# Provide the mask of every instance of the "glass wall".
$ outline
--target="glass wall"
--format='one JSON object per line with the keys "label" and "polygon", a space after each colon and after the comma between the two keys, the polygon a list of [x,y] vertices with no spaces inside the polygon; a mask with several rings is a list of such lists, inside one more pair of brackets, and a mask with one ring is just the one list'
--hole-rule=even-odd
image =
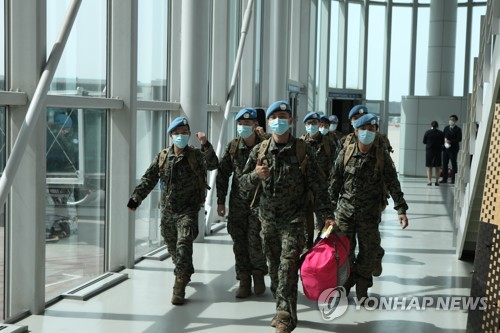
{"label": "glass wall", "polygon": [[[228,49],[227,48],[228,56],[228,68],[234,68],[236,61],[236,57],[238,49],[239,40],[241,27],[241,0],[236,1],[229,1],[229,26]],[[233,105],[240,105],[240,97],[239,93],[240,89],[237,83],[233,96]],[[227,71],[227,82],[231,82],[232,76],[232,71]]]}
{"label": "glass wall", "polygon": [[[399,126],[399,120],[401,97],[409,94],[410,83],[414,83],[415,88],[414,95],[427,95],[427,67],[429,34],[430,0],[403,0],[387,1],[331,0],[330,50],[329,88],[342,88],[338,73],[346,72],[346,88],[355,88],[362,89],[364,83],[360,82],[362,68],[361,57],[364,43],[362,30],[365,23],[363,15],[364,5],[369,5],[366,69],[365,99],[369,101],[382,101],[387,112],[388,126]],[[473,1],[459,0],[457,21],[454,96],[464,96],[464,84],[470,85],[468,91],[472,91],[473,73],[473,62],[478,53],[480,25],[480,18],[486,9],[486,1]],[[339,41],[347,40],[347,55],[345,65],[339,59]],[[472,13],[471,45],[466,45],[468,13]],[[343,17],[339,17],[339,8],[343,8],[348,6],[347,25],[348,31],[344,31]],[[417,25],[416,48],[412,50],[412,28]],[[410,64],[412,54],[416,54],[415,73],[413,78]],[[390,54],[390,75],[386,78],[386,54]],[[468,65],[471,71],[468,83],[464,81],[464,72]],[[391,39],[389,44],[386,40],[386,25],[390,24]],[[465,48],[471,49],[471,59],[465,59]],[[387,22],[386,15],[387,11],[392,11],[391,22]],[[413,22],[413,10],[417,10],[417,22]],[[388,100],[385,100],[385,87],[389,89]],[[416,2],[418,6],[411,6]]]}
{"label": "glass wall", "polygon": [[4,0],[0,0],[0,90],[5,90],[5,22],[4,9],[5,5],[4,4]]}
{"label": "glass wall", "polygon": [[255,24],[255,40],[256,38],[255,47],[255,53],[254,57],[255,59],[255,63],[254,86],[254,97],[257,105],[261,105],[261,86],[262,74],[261,70],[262,62],[262,42],[263,38],[262,33],[262,12],[263,8],[262,4],[262,0],[257,0],[255,3],[255,12],[254,16]]}
{"label": "glass wall", "polygon": [[[164,112],[152,111],[139,111],[137,114],[137,136],[136,183],[138,185],[142,176],[156,156],[167,144],[165,139],[166,115]],[[135,232],[136,236],[135,257],[138,258],[162,245],[163,241],[160,231],[161,214],[159,209],[160,193],[160,184],[158,183],[157,187],[152,191],[136,210],[135,215],[136,221]]]}
{"label": "glass wall", "polygon": [[167,41],[167,37],[169,33],[167,21],[169,5],[169,1],[161,0],[155,0],[151,1],[142,1],[138,2],[138,63],[137,74],[138,84],[137,88],[139,100],[154,100],[167,101],[167,73],[168,69],[167,64],[168,45]]}
{"label": "glass wall", "polygon": [[72,288],[77,286],[103,273],[104,269],[104,230],[105,218],[106,172],[107,112],[103,110],[47,108],[47,177],[45,233],[46,237],[46,300],[49,300]]}
{"label": "glass wall", "polygon": [[[338,1],[332,1],[331,6],[331,19],[329,39],[330,44],[329,61],[329,86],[334,88],[342,86],[342,81],[338,79],[339,73],[342,73],[342,70],[339,71],[338,65],[339,53],[342,50],[339,46],[339,37],[340,31],[345,30],[340,28],[340,24],[345,20],[340,19],[340,5]],[[321,27],[321,6],[318,6],[318,27]],[[319,73],[320,69],[319,66],[316,66],[316,76],[319,77]],[[317,55],[316,63],[319,64],[319,51]]]}
{"label": "glass wall", "polygon": [[[60,108],[47,107],[47,121],[46,139],[47,143],[47,177],[45,230],[46,246],[46,300],[50,300],[64,292],[103,273],[104,269],[104,240],[106,176],[107,110]],[[99,0],[87,0],[82,2],[64,51],[50,88],[52,94],[106,97],[106,54],[107,32],[106,19],[107,2]],[[47,0],[47,50],[51,50],[59,34],[71,1],[67,0]]]}
{"label": "glass wall", "polygon": [[[3,213],[6,209],[2,209],[2,213],[0,213],[0,320],[5,319],[4,308],[5,262],[5,214]],[[4,1],[0,0],[0,90],[5,90],[5,30]],[[6,111],[5,107],[0,107],[0,171],[3,173],[6,161]]]}
{"label": "glass wall", "polygon": [[[5,213],[5,209],[2,209],[0,215],[0,320],[4,320],[5,316],[4,310],[5,278],[5,229],[6,221],[4,211]],[[2,174],[5,167],[6,161],[6,107],[0,107],[0,170]],[[3,30],[3,24],[0,29]],[[3,15],[1,17],[3,20]],[[0,67],[3,69],[3,66]],[[1,45],[3,46],[3,42]]]}
{"label": "glass wall", "polygon": [[411,46],[412,9],[408,7],[393,7],[392,20],[391,48],[390,52],[391,56],[390,61],[389,101],[401,102],[401,96],[409,94],[410,72]]}
{"label": "glass wall", "polygon": [[384,53],[385,39],[386,6],[371,6],[369,13],[368,45],[367,56],[367,71],[366,94],[366,99],[371,99],[382,100],[384,92]]}
{"label": "glass wall", "polygon": [[462,96],[464,92],[464,72],[466,67],[465,64],[466,37],[467,35],[467,7],[459,7],[457,14],[456,44],[455,60],[454,83],[454,96]]}
{"label": "glass wall", "polygon": [[416,58],[415,79],[415,95],[419,96],[423,96],[427,95],[427,71],[429,36],[429,31],[430,7],[420,7],[418,10],[418,16],[417,23],[418,27],[417,32]]}
{"label": "glass wall", "polygon": [[[52,92],[56,91],[61,94],[74,95],[106,96],[106,38],[107,34],[106,23],[106,1],[98,0],[87,0],[82,2],[64,51],[50,88]],[[71,1],[67,0],[47,0],[47,49],[49,54],[57,38]]]}
{"label": "glass wall", "polygon": [[359,76],[362,70],[361,55],[364,51],[362,35],[361,34],[364,29],[363,21],[361,18],[361,14],[362,6],[358,4],[353,3],[348,6],[348,21],[347,44],[346,73],[346,88],[357,89],[362,87]]}

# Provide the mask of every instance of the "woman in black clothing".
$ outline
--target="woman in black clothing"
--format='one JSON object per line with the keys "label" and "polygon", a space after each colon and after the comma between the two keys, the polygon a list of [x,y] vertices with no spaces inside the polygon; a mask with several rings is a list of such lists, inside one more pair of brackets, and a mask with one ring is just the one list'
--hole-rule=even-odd
{"label": "woman in black clothing", "polygon": [[436,179],[435,186],[440,186],[438,181],[441,170],[442,162],[442,152],[444,140],[444,133],[438,129],[438,125],[437,121],[432,121],[431,126],[432,128],[425,132],[423,139],[423,143],[426,144],[426,164],[427,170],[428,186],[432,186],[432,168],[435,167],[435,173]]}

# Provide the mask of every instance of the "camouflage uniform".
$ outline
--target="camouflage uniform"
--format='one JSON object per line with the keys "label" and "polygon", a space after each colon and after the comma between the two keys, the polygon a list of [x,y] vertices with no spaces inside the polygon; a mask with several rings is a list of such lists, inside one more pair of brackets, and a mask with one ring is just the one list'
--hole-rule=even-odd
{"label": "camouflage uniform", "polygon": [[331,131],[328,133],[330,140],[332,140],[339,151],[341,149],[342,139],[346,137],[345,136],[341,131],[337,130],[333,131]]}
{"label": "camouflage uniform", "polygon": [[[250,204],[254,193],[247,193],[242,191],[239,180],[246,162],[250,153],[251,147],[247,146],[241,137],[236,137],[237,148],[235,152],[231,155],[231,147],[235,141],[231,141],[227,146],[224,154],[219,164],[216,180],[217,194],[217,204],[224,204],[228,190],[229,178],[233,175],[232,179],[229,203],[229,208],[227,229],[233,240],[233,249],[235,256],[235,266],[236,274],[238,279],[244,275],[248,276],[257,271],[265,275],[268,271],[266,260],[262,247],[262,242],[260,236],[261,224],[258,218],[257,208],[250,208]],[[256,136],[255,145],[261,142],[260,136]]]}
{"label": "camouflage uniform", "polygon": [[[320,169],[320,175],[321,177],[319,181],[327,181],[329,178],[330,171],[337,155],[338,146],[336,142],[332,140],[329,134],[326,137],[325,141],[325,135],[319,134],[313,137],[309,134],[306,134],[301,137],[307,144],[311,146],[314,155]],[[312,202],[313,199],[311,194],[308,201],[308,206],[306,216],[307,221],[306,232],[306,241],[307,248],[311,248],[313,243],[314,229],[313,227],[314,223],[314,219],[313,214],[316,210]],[[320,231],[324,225],[324,220],[321,220],[317,215],[315,229]],[[325,143],[329,145],[327,149]]]}
{"label": "camouflage uniform", "polygon": [[196,162],[199,167],[198,171],[201,175],[206,176],[206,170],[215,170],[219,162],[211,144],[207,142],[202,150],[188,146],[177,156],[174,152],[174,146],[170,147],[162,168],[159,167],[160,152],[155,158],[141,179],[141,183],[134,190],[132,197],[140,204],[155,187],[160,179],[162,188],[160,208],[162,216],[161,221],[161,231],[175,267],[174,274],[189,280],[194,271],[192,262],[193,242],[198,234],[198,215],[201,199],[204,198],[205,188],[200,188],[200,179],[192,169],[188,160],[190,154],[195,154]]}
{"label": "camouflage uniform", "polygon": [[[338,156],[331,174],[329,190],[330,197],[336,210],[336,221],[341,231],[351,238],[351,252],[350,256],[351,270],[351,276],[357,285],[367,288],[373,286],[372,275],[375,261],[380,252],[380,234],[378,228],[381,218],[381,214],[387,199],[382,187],[386,186],[394,201],[398,214],[405,214],[408,207],[403,197],[394,164],[387,150],[383,149],[383,169],[380,173],[376,169],[377,160],[376,151],[383,148],[375,144],[367,154],[361,153],[356,145],[352,156],[344,167],[344,157],[346,149],[342,149]],[[359,251],[355,257],[356,237],[358,242]]]}
{"label": "camouflage uniform", "polygon": [[324,219],[332,216],[332,208],[330,203],[327,199],[327,190],[325,182],[318,182],[319,168],[311,148],[303,143],[306,153],[305,168],[300,168],[301,161],[297,160],[296,145],[299,140],[290,135],[287,145],[277,145],[271,138],[265,159],[269,165],[270,175],[266,180],[260,180],[255,171],[260,146],[262,143],[253,148],[240,179],[242,188],[252,191],[259,185],[262,190],[259,203],[259,215],[262,225],[261,236],[263,240],[264,249],[269,263],[269,272],[271,279],[271,289],[276,300],[276,308],[278,312],[285,311],[291,315],[292,327],[297,325],[297,297],[299,256],[302,252],[304,245],[304,229],[306,205],[306,197],[309,190],[313,191],[318,214]]}

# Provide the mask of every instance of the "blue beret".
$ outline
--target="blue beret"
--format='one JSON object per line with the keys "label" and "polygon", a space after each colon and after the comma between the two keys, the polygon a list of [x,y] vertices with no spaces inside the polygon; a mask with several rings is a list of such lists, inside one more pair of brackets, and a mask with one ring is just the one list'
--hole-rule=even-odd
{"label": "blue beret", "polygon": [[338,124],[338,120],[339,121],[337,116],[336,115],[332,115],[329,117],[329,121],[332,122],[337,122]]}
{"label": "blue beret", "polygon": [[349,113],[349,120],[357,114],[367,114],[368,112],[368,110],[366,106],[364,105],[357,105],[353,107]]}
{"label": "blue beret", "polygon": [[167,130],[167,134],[169,134],[176,128],[180,126],[188,126],[188,130],[189,128],[189,124],[187,118],[181,117],[177,117],[172,121]]}
{"label": "blue beret", "polygon": [[329,124],[330,122],[329,117],[326,117],[328,116],[322,114],[320,117],[320,122],[325,122]]}
{"label": "blue beret", "polygon": [[68,128],[72,127],[72,119],[65,114],[60,113],[55,116],[55,123],[60,127]]}
{"label": "blue beret", "polygon": [[266,114],[266,119],[268,119],[271,115],[273,113],[279,111],[287,111],[291,116],[291,109],[289,104],[285,101],[284,101],[280,100],[282,101],[277,101],[271,104],[268,108]]}
{"label": "blue beret", "polygon": [[257,112],[255,109],[251,108],[244,108],[239,111],[235,117],[235,119],[236,121],[241,120],[252,120],[257,119]]}
{"label": "blue beret", "polygon": [[304,117],[303,121],[304,123],[309,120],[314,120],[314,119],[319,121],[321,116],[320,115],[319,113],[315,112],[310,112]]}
{"label": "blue beret", "polygon": [[354,128],[358,128],[365,125],[369,124],[373,125],[377,125],[378,123],[378,119],[377,115],[373,114],[365,114],[354,122]]}

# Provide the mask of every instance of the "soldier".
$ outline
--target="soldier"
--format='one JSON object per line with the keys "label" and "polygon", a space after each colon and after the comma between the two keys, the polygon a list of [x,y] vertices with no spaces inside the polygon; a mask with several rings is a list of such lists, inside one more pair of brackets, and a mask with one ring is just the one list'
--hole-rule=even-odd
{"label": "soldier", "polygon": [[[367,291],[373,284],[372,275],[380,242],[380,236],[378,228],[381,218],[381,213],[386,204],[386,196],[382,188],[387,188],[394,201],[400,223],[404,230],[408,225],[408,220],[406,216],[407,205],[404,199],[393,162],[387,150],[375,143],[377,116],[367,113],[355,122],[355,134],[357,138],[357,143],[342,149],[338,156],[331,174],[329,192],[332,203],[335,208],[335,219],[340,231],[346,234],[351,240],[351,251],[350,255],[351,273],[349,278],[345,285],[347,294],[355,284],[357,299],[363,302],[368,296]],[[359,252],[355,256],[356,238],[359,246]],[[378,156],[378,151],[382,151],[382,160]]]}
{"label": "soldier", "polygon": [[327,116],[322,114],[320,117],[319,130],[319,132],[323,135],[328,135],[329,133],[330,120],[329,119]]}
{"label": "soldier", "polygon": [[268,260],[272,294],[276,299],[276,314],[272,321],[271,325],[276,327],[276,332],[290,332],[297,326],[297,298],[299,258],[304,246],[304,229],[306,205],[306,197],[310,189],[313,191],[317,213],[324,220],[334,224],[331,213],[332,208],[327,196],[327,191],[325,182],[318,181],[319,169],[311,149],[304,141],[294,138],[290,133],[289,128],[293,121],[289,104],[284,101],[277,101],[269,106],[266,113],[268,124],[272,131],[272,138],[265,140],[252,149],[248,160],[240,179],[242,188],[252,191],[257,187],[261,192],[259,207],[259,216],[262,226],[261,235],[265,252]]}
{"label": "soldier", "polygon": [[[310,145],[314,154],[320,170],[320,181],[328,181],[330,171],[336,156],[337,147],[335,142],[328,133],[324,135],[319,132],[319,128],[321,116],[318,112],[310,112],[303,119],[307,133],[300,138]],[[308,204],[306,216],[306,246],[305,251],[313,246],[314,233],[314,229],[320,230],[324,227],[324,222],[317,215],[316,220],[316,227],[314,224],[314,218],[313,214],[316,210],[313,204],[314,200],[312,193],[309,193],[308,198]]]}
{"label": "soldier", "polygon": [[262,295],[265,291],[264,275],[268,272],[266,259],[262,249],[262,244],[260,236],[260,222],[257,215],[256,206],[250,207],[251,199],[250,195],[241,192],[239,179],[252,148],[263,140],[256,134],[257,120],[257,110],[250,108],[244,108],[239,111],[235,118],[237,125],[238,136],[229,143],[219,164],[216,180],[217,192],[217,211],[219,216],[225,216],[225,204],[229,180],[232,174],[231,192],[229,202],[229,209],[227,229],[233,240],[233,251],[235,255],[235,263],[236,275],[239,282],[239,287],[236,293],[236,298],[245,298],[251,295],[251,277],[253,277],[255,295]]}
{"label": "soldier", "polygon": [[184,304],[185,288],[194,272],[192,261],[193,249],[193,242],[198,234],[198,212],[205,202],[206,178],[207,170],[215,170],[218,164],[218,160],[213,148],[203,132],[197,132],[196,136],[202,147],[201,150],[187,145],[191,134],[188,120],[182,116],[174,119],[168,128],[167,132],[174,144],[157,155],[141,179],[141,183],[136,187],[127,205],[130,211],[134,211],[154,188],[160,179],[162,188],[160,207],[162,216],[161,221],[161,231],[174,265],[175,280],[171,302],[174,306]]}
{"label": "soldier", "polygon": [[[348,117],[348,119],[352,127],[354,127],[354,123],[357,119],[366,114],[368,114],[368,108],[364,105],[355,105],[350,111]],[[342,138],[340,144],[344,146],[344,147],[349,144],[355,142],[356,138],[354,134],[350,133],[343,137]]]}
{"label": "soldier", "polygon": [[[376,136],[374,142],[375,146],[376,145],[384,148],[377,151],[377,157],[379,160],[383,160],[383,150],[385,149],[389,152],[393,152],[392,148],[387,137],[378,132],[378,121],[376,125]],[[355,121],[364,115],[368,114],[368,108],[364,105],[355,105],[350,111],[349,116],[349,120],[354,129]],[[379,244],[378,248],[374,267],[373,276],[380,276],[382,273],[382,260],[385,253],[385,250],[381,247],[380,234],[378,233]],[[341,145],[340,149],[347,148],[350,144],[353,148],[357,143],[357,138],[354,133],[350,133],[341,139]],[[387,190],[384,186],[383,190],[387,199],[386,200],[386,206],[388,203],[388,195]]]}
{"label": "soldier", "polygon": [[328,117],[329,122],[330,120],[329,130],[330,134],[335,138],[337,142],[339,142],[343,136],[343,134],[340,130],[339,132],[338,125],[339,121],[337,116],[336,115],[332,115]]}

